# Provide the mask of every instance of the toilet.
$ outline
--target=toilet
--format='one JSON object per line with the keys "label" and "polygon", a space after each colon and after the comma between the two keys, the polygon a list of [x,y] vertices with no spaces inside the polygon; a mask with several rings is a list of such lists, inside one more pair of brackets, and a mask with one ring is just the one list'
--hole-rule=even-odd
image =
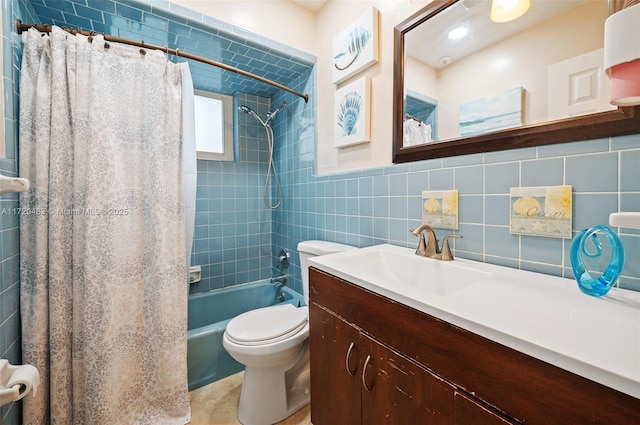
{"label": "toilet", "polygon": [[[308,404],[310,400],[308,332],[308,306],[296,307],[290,304],[280,304],[246,312],[232,319],[228,324],[223,337],[223,346],[234,359],[246,366],[238,410],[238,420],[245,425],[272,424],[281,421]],[[310,257],[357,249],[352,246],[323,241],[314,240],[300,242],[297,248],[300,258],[304,298],[308,304],[309,279],[308,274],[308,261]]]}

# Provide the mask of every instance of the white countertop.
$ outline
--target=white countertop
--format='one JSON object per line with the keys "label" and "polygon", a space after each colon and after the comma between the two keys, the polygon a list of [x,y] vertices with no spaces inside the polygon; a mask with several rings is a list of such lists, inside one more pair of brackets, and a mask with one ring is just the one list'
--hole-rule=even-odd
{"label": "white countertop", "polygon": [[[536,358],[640,399],[640,292],[613,288],[605,297],[597,298],[582,294],[574,280],[567,279],[457,258],[454,265],[478,271],[481,279],[443,295],[422,290],[416,285],[399,285],[364,267],[345,267],[357,252],[370,249],[381,249],[398,253],[414,255],[414,250],[390,245],[381,246],[311,258],[310,265],[335,276]],[[424,257],[424,261],[439,261]]]}

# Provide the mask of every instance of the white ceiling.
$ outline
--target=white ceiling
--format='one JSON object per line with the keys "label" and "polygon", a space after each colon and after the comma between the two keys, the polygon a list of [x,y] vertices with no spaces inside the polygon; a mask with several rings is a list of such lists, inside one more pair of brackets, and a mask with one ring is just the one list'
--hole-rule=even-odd
{"label": "white ceiling", "polygon": [[304,7],[313,11],[316,11],[320,9],[326,2],[326,0],[292,0]]}
{"label": "white ceiling", "polygon": [[[525,15],[513,21],[499,24],[493,22],[489,19],[491,0],[461,0],[425,23],[411,30],[405,37],[405,47],[407,55],[412,56],[434,68],[441,69],[445,66],[442,62],[442,57],[450,57],[452,62],[539,23],[551,17],[566,11],[584,2],[586,0],[532,0],[530,9]],[[454,28],[462,25],[468,27],[469,33],[462,40],[449,40],[448,33]]]}

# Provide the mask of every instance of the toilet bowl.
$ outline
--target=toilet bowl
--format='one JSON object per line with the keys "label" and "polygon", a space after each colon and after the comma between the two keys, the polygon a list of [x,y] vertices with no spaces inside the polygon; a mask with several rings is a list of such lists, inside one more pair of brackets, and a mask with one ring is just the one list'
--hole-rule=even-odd
{"label": "toilet bowl", "polygon": [[[223,346],[232,357],[246,366],[238,410],[238,420],[246,425],[272,424],[281,421],[309,403],[310,399],[308,334],[309,336],[308,306],[296,307],[290,304],[281,304],[246,312],[232,319],[227,326],[223,338]],[[315,256],[355,249],[355,247],[323,241],[305,241],[298,244],[305,302],[308,302],[308,258]]]}

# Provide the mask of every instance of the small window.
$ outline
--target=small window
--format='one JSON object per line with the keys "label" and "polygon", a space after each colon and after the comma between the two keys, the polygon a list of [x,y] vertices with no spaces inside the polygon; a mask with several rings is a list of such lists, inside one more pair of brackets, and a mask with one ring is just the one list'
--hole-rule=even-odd
{"label": "small window", "polygon": [[196,150],[198,159],[234,161],[233,142],[233,104],[231,96],[196,90],[194,98]]}

